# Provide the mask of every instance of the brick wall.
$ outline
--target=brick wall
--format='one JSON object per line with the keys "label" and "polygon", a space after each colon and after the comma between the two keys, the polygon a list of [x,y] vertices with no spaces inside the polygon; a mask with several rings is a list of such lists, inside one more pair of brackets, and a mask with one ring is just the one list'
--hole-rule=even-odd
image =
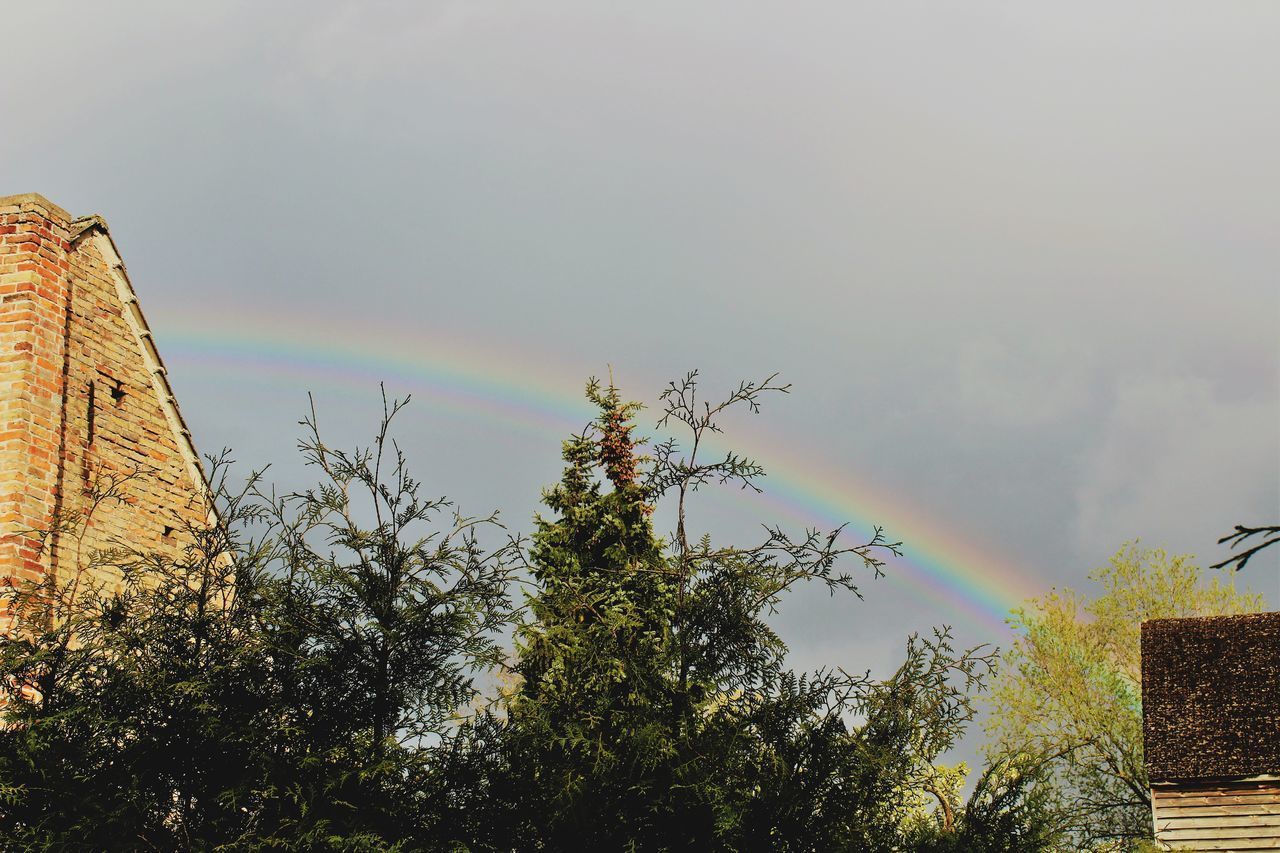
{"label": "brick wall", "polygon": [[[202,475],[134,293],[104,222],[96,216],[73,220],[65,211],[36,194],[0,198],[0,577],[33,579],[52,571],[60,579],[96,562],[95,554],[121,547],[174,554],[182,547],[185,527],[207,518]],[[114,486],[120,497],[95,503],[94,495]],[[55,517],[64,520],[68,529],[43,536],[37,532],[53,529]],[[105,580],[110,569],[93,568]]]}

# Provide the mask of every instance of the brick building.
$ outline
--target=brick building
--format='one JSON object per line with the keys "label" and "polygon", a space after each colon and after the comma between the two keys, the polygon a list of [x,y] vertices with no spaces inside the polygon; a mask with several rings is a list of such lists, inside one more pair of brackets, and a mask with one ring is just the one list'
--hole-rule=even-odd
{"label": "brick building", "polygon": [[[205,482],[198,457],[169,387],[164,368],[115,245],[101,216],[74,217],[38,194],[0,197],[0,578],[35,579],[51,573],[60,578],[89,561],[87,555],[122,545],[149,551],[177,552],[189,523],[201,523],[208,515]],[[94,494],[116,483],[122,499],[102,501],[90,514]],[[67,531],[40,535],[55,528],[54,518],[63,519]]]}
{"label": "brick building", "polygon": [[1280,612],[1228,616],[1150,620],[1141,626],[1145,762],[1151,785],[1155,836],[1166,848],[1194,850],[1280,850]]}

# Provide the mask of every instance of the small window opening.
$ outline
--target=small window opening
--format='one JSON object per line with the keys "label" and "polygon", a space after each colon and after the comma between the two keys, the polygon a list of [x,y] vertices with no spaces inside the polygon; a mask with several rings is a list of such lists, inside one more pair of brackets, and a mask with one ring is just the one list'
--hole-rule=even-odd
{"label": "small window opening", "polygon": [[96,395],[96,386],[94,381],[90,381],[88,386],[87,405],[87,440],[86,444],[92,444],[95,436],[95,423],[96,407],[95,403]]}

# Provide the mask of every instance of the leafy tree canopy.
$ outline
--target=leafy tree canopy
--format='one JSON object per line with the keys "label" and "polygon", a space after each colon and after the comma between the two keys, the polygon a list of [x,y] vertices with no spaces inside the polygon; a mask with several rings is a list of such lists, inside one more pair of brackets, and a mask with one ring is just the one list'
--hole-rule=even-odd
{"label": "leafy tree canopy", "polygon": [[1031,759],[1046,763],[1060,820],[1080,848],[1110,849],[1151,838],[1150,790],[1143,763],[1142,738],[1140,625],[1148,619],[1247,613],[1261,609],[1261,597],[1237,590],[1228,577],[1203,572],[1189,556],[1173,556],[1133,544],[1124,546],[1107,565],[1089,576],[1103,591],[1095,598],[1070,589],[1055,590],[1014,611],[1011,623],[1019,636],[1005,658],[990,695],[989,754],[995,761]]}

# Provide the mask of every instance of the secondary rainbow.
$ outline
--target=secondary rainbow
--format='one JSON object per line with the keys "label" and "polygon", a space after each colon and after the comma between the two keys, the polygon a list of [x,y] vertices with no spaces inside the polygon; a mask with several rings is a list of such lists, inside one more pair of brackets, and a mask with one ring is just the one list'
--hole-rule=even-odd
{"label": "secondary rainbow", "polygon": [[[157,324],[167,332],[159,342],[164,355],[185,372],[257,372],[296,379],[317,392],[334,386],[367,390],[385,381],[395,394],[406,391],[425,396],[432,406],[485,417],[558,440],[579,429],[593,413],[581,394],[580,367],[538,361],[498,350],[477,351],[475,345],[434,335],[429,341],[416,340],[414,335],[346,329],[330,330],[316,317],[293,326],[313,331],[308,338],[230,318],[209,318],[197,329],[174,317]],[[761,500],[799,524],[829,526],[849,522],[851,535],[868,535],[873,523],[883,526],[891,537],[904,541],[904,558],[889,561],[888,582],[905,584],[984,631],[1007,637],[1006,618],[1010,609],[1042,591],[1027,574],[989,549],[978,545],[844,466],[792,456],[778,450],[782,442],[747,444],[734,440],[734,446],[766,466],[765,495],[737,500]],[[368,346],[374,340],[396,341],[396,351]]]}

